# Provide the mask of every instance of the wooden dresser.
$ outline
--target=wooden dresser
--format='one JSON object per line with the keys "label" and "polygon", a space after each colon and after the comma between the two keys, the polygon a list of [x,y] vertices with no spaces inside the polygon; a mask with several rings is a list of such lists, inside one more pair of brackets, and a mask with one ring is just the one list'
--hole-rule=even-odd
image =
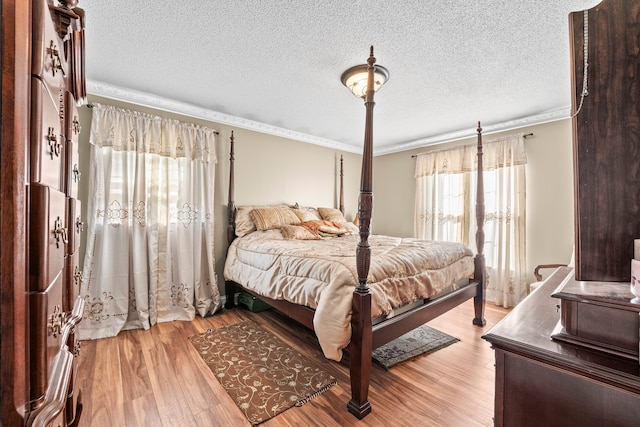
{"label": "wooden dresser", "polygon": [[492,344],[496,358],[495,426],[638,426],[640,421],[640,365],[637,359],[618,356],[602,351],[564,341],[550,339],[561,323],[560,299],[552,296],[560,286],[573,279],[575,273],[572,268],[563,267],[558,269],[535,291],[519,304],[500,322],[483,337]]}
{"label": "wooden dresser", "polygon": [[80,216],[80,202],[77,198],[78,172],[78,136],[80,132],[77,109],[86,99],[84,72],[84,11],[77,7],[77,1],[38,0],[24,1],[2,1],[2,122],[0,164],[2,169],[0,185],[1,208],[0,283],[0,368],[2,372],[0,422],[3,426],[24,425],[68,426],[77,422],[79,415],[78,391],[74,383],[76,364],[73,357],[80,351],[73,332],[83,313],[84,303],[78,296],[81,277],[78,251],[83,222]]}

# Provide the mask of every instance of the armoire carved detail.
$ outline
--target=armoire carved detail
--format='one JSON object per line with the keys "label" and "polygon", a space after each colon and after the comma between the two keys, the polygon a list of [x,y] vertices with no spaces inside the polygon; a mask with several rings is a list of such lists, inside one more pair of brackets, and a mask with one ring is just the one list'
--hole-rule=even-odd
{"label": "armoire carved detail", "polygon": [[0,150],[0,233],[2,240],[0,247],[0,398],[0,425],[66,426],[77,424],[81,411],[75,381],[76,361],[79,347],[74,328],[81,319],[84,302],[79,297],[79,243],[82,230],[81,204],[77,197],[78,143],[78,108],[86,99],[84,68],[84,11],[77,7],[77,1],[49,0],[2,0],[2,122]]}

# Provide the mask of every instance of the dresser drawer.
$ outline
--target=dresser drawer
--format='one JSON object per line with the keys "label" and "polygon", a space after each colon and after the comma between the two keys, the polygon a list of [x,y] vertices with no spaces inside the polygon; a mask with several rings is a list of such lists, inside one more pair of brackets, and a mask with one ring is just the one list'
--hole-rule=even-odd
{"label": "dresser drawer", "polygon": [[64,96],[65,101],[64,106],[65,117],[64,118],[63,132],[65,139],[65,176],[63,177],[64,185],[64,190],[67,196],[77,198],[78,192],[78,184],[80,180],[80,176],[78,154],[78,138],[81,130],[79,120],[78,110],[73,95],[68,90]]}
{"label": "dresser drawer", "polygon": [[79,247],[81,235],[84,229],[84,223],[81,217],[81,200],[68,197],[66,198],[67,204],[67,225],[68,229],[67,234],[68,234],[67,255],[72,255],[76,253]]}
{"label": "dresser drawer", "polygon": [[67,141],[66,144],[66,159],[65,159],[67,167],[66,166],[63,179],[64,181],[64,191],[67,196],[74,198],[78,198],[78,187],[81,177],[78,158],[78,146],[75,142]]}
{"label": "dresser drawer", "polygon": [[74,308],[75,301],[78,296],[83,277],[79,265],[79,251],[77,251],[72,255],[68,255],[65,259],[65,268],[63,272],[63,281],[64,285],[62,299],[63,297],[63,309],[65,312],[69,312]]}
{"label": "dresser drawer", "polygon": [[44,291],[64,267],[64,259],[67,252],[67,245],[69,233],[66,210],[67,201],[63,193],[42,185],[30,184],[31,213],[29,219],[29,255],[30,291]]}
{"label": "dresser drawer", "polygon": [[72,141],[77,144],[79,135],[81,131],[81,125],[80,127],[78,108],[73,95],[70,91],[65,91],[64,96],[64,134],[67,141]]}
{"label": "dresser drawer", "polygon": [[29,310],[30,376],[31,400],[35,401],[34,408],[44,399],[53,359],[58,352],[62,343],[62,331],[65,321],[65,313],[62,306],[62,297],[63,279],[61,271],[48,288],[41,292],[29,292]]}
{"label": "dresser drawer", "polygon": [[62,130],[60,113],[61,109],[60,93],[54,94],[38,78],[32,77],[31,83],[32,93],[30,141],[30,182],[51,186],[56,189],[62,190],[62,183],[61,170],[64,165],[65,157],[65,145]]}
{"label": "dresser drawer", "polygon": [[47,0],[35,0],[33,3],[32,26],[32,65],[31,70],[32,74],[38,76],[51,88],[57,90],[64,86],[69,67],[65,52],[64,45],[56,30],[55,23],[59,20],[51,18],[56,14],[49,8]]}

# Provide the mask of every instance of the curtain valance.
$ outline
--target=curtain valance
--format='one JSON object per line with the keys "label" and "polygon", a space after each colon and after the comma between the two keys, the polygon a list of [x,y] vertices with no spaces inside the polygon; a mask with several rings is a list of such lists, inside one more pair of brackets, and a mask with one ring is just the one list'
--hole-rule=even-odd
{"label": "curtain valance", "polygon": [[[449,149],[417,154],[414,178],[439,174],[448,174],[468,172],[477,170],[477,147],[472,144]],[[499,168],[526,164],[527,160],[524,148],[524,140],[523,133],[498,139],[485,143],[483,148],[483,170],[490,171]]]}
{"label": "curtain valance", "polygon": [[216,163],[215,144],[215,131],[208,128],[151,115],[96,103],[94,107],[90,141],[94,145],[100,147],[109,147],[116,151],[124,151],[153,154],[174,158],[184,157],[193,160]]}

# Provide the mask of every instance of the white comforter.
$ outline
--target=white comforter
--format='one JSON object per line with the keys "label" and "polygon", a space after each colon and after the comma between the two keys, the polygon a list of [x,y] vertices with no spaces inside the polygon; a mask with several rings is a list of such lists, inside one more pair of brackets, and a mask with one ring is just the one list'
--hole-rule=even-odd
{"label": "white comforter", "polygon": [[[234,240],[228,252],[224,270],[225,280],[231,280],[259,294],[275,299],[285,300],[315,309],[314,328],[325,356],[338,362],[351,337],[351,309],[353,291],[358,281],[355,252],[359,236],[353,235],[316,240],[284,240],[278,229],[254,232]],[[467,246],[450,242],[440,242],[372,235],[369,239],[372,253],[368,282],[372,293],[372,317],[389,314],[392,310],[420,299],[433,296],[460,279],[473,276],[473,254]]]}

